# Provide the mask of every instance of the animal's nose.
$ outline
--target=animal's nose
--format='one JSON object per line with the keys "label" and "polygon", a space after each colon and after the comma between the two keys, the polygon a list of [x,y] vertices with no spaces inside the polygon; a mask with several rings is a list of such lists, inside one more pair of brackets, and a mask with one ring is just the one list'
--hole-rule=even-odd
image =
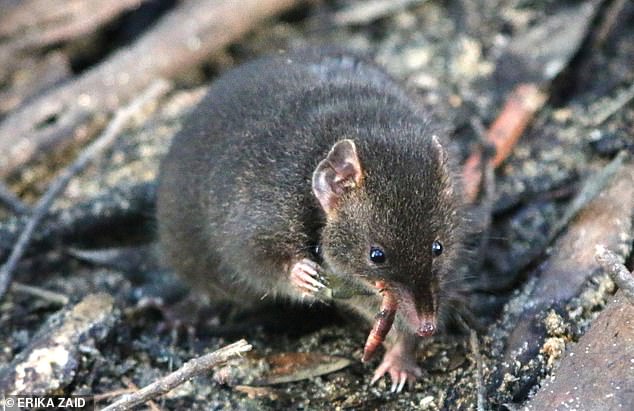
{"label": "animal's nose", "polygon": [[428,337],[432,335],[436,332],[436,325],[431,321],[427,321],[423,320],[423,321],[420,325],[420,326],[416,332],[419,336],[424,337]]}

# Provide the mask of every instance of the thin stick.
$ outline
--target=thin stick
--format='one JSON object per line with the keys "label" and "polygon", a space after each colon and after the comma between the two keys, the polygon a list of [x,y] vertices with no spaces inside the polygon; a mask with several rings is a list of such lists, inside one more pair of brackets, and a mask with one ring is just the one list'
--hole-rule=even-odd
{"label": "thin stick", "polygon": [[[139,390],[139,388],[131,379],[127,377],[123,377],[122,380],[124,384],[130,388],[130,392],[134,392]],[[161,411],[160,407],[152,400],[148,400],[148,408],[152,411]]]}
{"label": "thin stick", "polygon": [[427,0],[373,0],[371,1],[359,2],[334,14],[334,22],[339,25],[356,25],[367,24],[379,19],[396,13],[413,5],[425,2]]}
{"label": "thin stick", "polygon": [[179,369],[133,393],[125,395],[120,399],[112,404],[102,409],[102,411],[121,411],[131,409],[131,408],[170,391],[176,387],[197,376],[207,372],[214,367],[244,353],[251,350],[252,346],[243,339],[230,345],[224,347],[216,351],[191,360],[186,363]]}
{"label": "thin stick", "polygon": [[30,207],[23,202],[16,196],[2,183],[0,183],[0,203],[5,205],[10,211],[16,214],[29,214],[31,210],[30,211]]}
{"label": "thin stick", "polygon": [[615,0],[608,5],[606,10],[602,19],[603,20],[597,28],[595,38],[591,45],[590,49],[595,51],[603,46],[617,24],[624,7],[627,5],[627,0]]}
{"label": "thin stick", "polygon": [[476,379],[477,395],[477,411],[486,411],[485,390],[483,380],[483,364],[480,352],[479,340],[477,334],[474,330],[470,330],[470,347],[476,363],[476,371],[475,375]]}
{"label": "thin stick", "polygon": [[18,263],[28,246],[35,229],[46,215],[53,202],[64,190],[73,177],[84,169],[89,162],[93,160],[96,156],[112,144],[123,128],[133,116],[137,113],[149,102],[155,100],[169,89],[169,84],[163,80],[159,80],[148,87],[145,92],[127,106],[118,111],[104,132],[85,149],[74,162],[60,173],[37,203],[32,215],[18,239],[8,259],[0,269],[0,299],[5,294],[12,279],[12,275]]}
{"label": "thin stick", "polygon": [[495,172],[494,167],[490,160],[493,156],[492,149],[487,141],[487,133],[480,119],[476,117],[472,117],[470,122],[473,129],[478,136],[481,147],[479,151],[482,157],[480,174],[484,177],[483,187],[484,185],[484,196],[479,207],[480,222],[478,225],[481,230],[478,248],[477,266],[481,267],[484,261],[486,254],[485,250],[488,246],[490,239],[491,223],[493,206],[495,199]]}
{"label": "thin stick", "polygon": [[94,400],[95,402],[99,402],[105,399],[111,398],[113,397],[117,397],[121,395],[130,393],[135,391],[135,389],[127,388],[122,388],[124,389],[119,389],[111,391],[104,393],[94,395]]}
{"label": "thin stick", "polygon": [[595,248],[595,259],[609,275],[630,302],[634,305],[634,275],[622,264],[622,258],[611,251],[602,245],[597,245]]}
{"label": "thin stick", "polygon": [[69,298],[65,295],[41,288],[40,287],[32,286],[16,282],[13,282],[11,285],[12,290],[18,292],[35,296],[42,299],[59,305],[64,306],[69,303]]}
{"label": "thin stick", "polygon": [[602,124],[634,99],[634,83],[632,83],[626,91],[614,101],[610,103],[606,109],[600,113],[594,121],[594,126],[598,126]]}

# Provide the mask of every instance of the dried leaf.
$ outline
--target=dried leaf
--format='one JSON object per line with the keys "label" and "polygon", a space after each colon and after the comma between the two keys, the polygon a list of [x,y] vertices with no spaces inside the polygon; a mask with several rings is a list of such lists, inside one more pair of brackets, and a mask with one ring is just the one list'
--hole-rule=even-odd
{"label": "dried leaf", "polygon": [[272,366],[270,370],[261,382],[261,385],[267,385],[298,381],[323,375],[337,371],[350,365],[352,361],[346,358],[315,353],[286,353],[274,354],[266,357],[267,362]]}
{"label": "dried leaf", "polygon": [[221,383],[234,386],[246,384],[256,386],[278,384],[303,380],[323,375],[340,370],[351,364],[352,360],[346,358],[316,353],[287,352],[274,354],[263,357],[253,354],[230,362],[224,367],[215,372],[214,379]]}

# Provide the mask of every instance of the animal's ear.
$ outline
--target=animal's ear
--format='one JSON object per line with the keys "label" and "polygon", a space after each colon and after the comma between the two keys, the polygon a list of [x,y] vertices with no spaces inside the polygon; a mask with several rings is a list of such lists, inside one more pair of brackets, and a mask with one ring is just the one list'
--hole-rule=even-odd
{"label": "animal's ear", "polygon": [[446,165],[448,161],[448,157],[446,149],[443,147],[438,136],[434,134],[433,136],[432,134],[432,144],[433,148],[436,152],[440,160],[441,165],[444,166]]}
{"label": "animal's ear", "polygon": [[[432,137],[432,146],[438,156],[439,160],[439,165],[442,175],[448,176],[451,174],[451,170],[449,162],[449,158],[447,150],[442,145],[438,136],[434,134]],[[443,194],[448,197],[453,197],[454,193],[454,184],[445,184],[445,187],[443,191]]]}
{"label": "animal's ear", "polygon": [[320,203],[325,212],[329,214],[336,208],[339,200],[344,193],[361,185],[363,175],[355,144],[352,140],[346,139],[338,142],[332,147],[326,158],[319,163],[313,174],[312,181],[313,192]]}

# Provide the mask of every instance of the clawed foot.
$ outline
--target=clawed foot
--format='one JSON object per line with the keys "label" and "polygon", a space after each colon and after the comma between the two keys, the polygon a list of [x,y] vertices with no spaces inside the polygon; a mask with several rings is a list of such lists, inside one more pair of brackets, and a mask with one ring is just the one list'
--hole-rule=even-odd
{"label": "clawed foot", "polygon": [[380,366],[376,370],[370,383],[373,384],[386,374],[389,374],[392,382],[390,391],[394,393],[400,393],[407,382],[410,387],[415,383],[416,379],[421,377],[423,373],[421,368],[417,366],[413,350],[405,349],[404,344],[397,344],[387,351]]}
{"label": "clawed foot", "polygon": [[324,277],[320,276],[321,268],[317,263],[307,258],[305,258],[295,264],[291,269],[289,277],[292,284],[299,289],[303,297],[308,297],[306,296],[314,297],[317,292],[326,287]]}

